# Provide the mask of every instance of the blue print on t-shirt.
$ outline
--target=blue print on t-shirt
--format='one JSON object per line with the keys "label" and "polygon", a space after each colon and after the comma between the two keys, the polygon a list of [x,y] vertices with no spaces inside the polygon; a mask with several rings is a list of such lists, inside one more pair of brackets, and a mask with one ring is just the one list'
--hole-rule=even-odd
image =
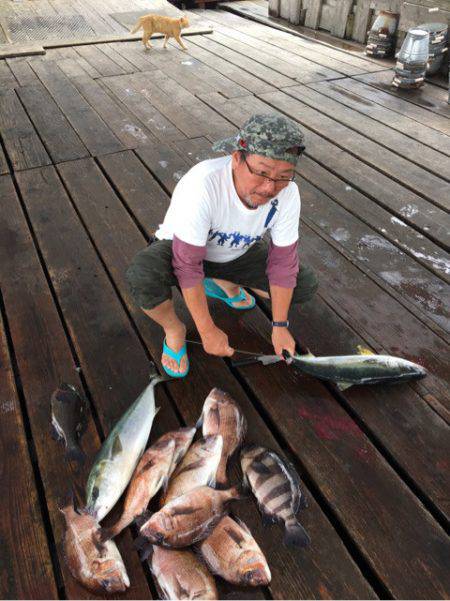
{"label": "blue print on t-shirt", "polygon": [[217,240],[217,245],[222,246],[231,239],[228,245],[230,248],[237,247],[243,242],[242,247],[243,249],[262,239],[260,235],[256,236],[244,235],[237,231],[230,233],[222,232],[218,230],[214,230],[210,229],[208,236],[208,241]]}

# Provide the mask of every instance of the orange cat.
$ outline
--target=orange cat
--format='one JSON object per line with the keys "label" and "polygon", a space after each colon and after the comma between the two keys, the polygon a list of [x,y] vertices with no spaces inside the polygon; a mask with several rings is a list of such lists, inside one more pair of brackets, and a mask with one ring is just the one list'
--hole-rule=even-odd
{"label": "orange cat", "polygon": [[181,39],[181,29],[189,26],[189,22],[186,17],[176,18],[153,14],[149,14],[139,18],[134,28],[130,33],[133,34],[142,28],[144,33],[143,34],[142,41],[146,49],[153,47],[149,40],[149,39],[153,33],[163,33],[165,36],[163,47],[166,48],[167,42],[170,37],[174,37],[182,48],[183,50],[187,50]]}

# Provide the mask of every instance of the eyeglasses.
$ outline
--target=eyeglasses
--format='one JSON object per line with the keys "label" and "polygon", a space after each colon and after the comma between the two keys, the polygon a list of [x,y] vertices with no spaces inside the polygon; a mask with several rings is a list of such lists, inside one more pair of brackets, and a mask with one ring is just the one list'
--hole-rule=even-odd
{"label": "eyeglasses", "polygon": [[246,155],[243,155],[244,161],[250,173],[255,176],[259,177],[270,182],[272,182],[276,185],[286,184],[294,180],[295,178],[295,173],[289,178],[281,178],[275,179],[265,175],[259,172],[254,171],[250,165],[249,165],[245,156]]}

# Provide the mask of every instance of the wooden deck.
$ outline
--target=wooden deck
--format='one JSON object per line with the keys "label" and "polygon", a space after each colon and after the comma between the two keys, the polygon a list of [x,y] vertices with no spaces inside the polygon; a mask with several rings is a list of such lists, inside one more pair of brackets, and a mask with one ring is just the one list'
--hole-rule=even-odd
{"label": "wooden deck", "polygon": [[[187,54],[175,47],[143,53],[140,43],[113,43],[53,49],[44,56],[0,60],[0,387],[3,466],[0,529],[2,560],[0,593],[3,598],[93,599],[69,574],[62,556],[63,516],[57,509],[72,480],[82,488],[91,462],[78,474],[63,462],[61,446],[50,438],[50,394],[62,380],[75,384],[88,397],[91,413],[82,446],[91,459],[111,427],[148,381],[148,360],[159,362],[162,334],[133,304],[124,279],[125,268],[163,217],[175,184],[191,165],[211,155],[211,142],[233,133],[255,111],[282,111],[303,125],[308,148],[297,169],[302,201],[301,258],[317,270],[321,285],[316,299],[290,316],[298,343],[318,355],[355,353],[358,345],[408,358],[427,367],[430,376],[415,384],[350,389],[341,394],[282,365],[233,368],[228,361],[208,356],[198,347],[190,346],[191,372],[187,379],[160,388],[152,439],[179,424],[195,424],[208,391],[216,385],[230,392],[242,406],[249,423],[248,440],[280,450],[296,464],[310,504],[301,519],[313,542],[308,550],[294,551],[283,546],[279,527],[264,528],[251,500],[235,505],[267,555],[274,579],[268,589],[245,590],[223,585],[220,594],[228,598],[449,598],[449,501],[450,413],[449,299],[450,115],[445,90],[429,84],[419,93],[394,93],[388,85],[392,74],[382,64],[218,10],[198,13],[214,25],[214,34],[186,38]],[[268,307],[237,314],[214,302],[211,311],[236,348],[270,352]],[[147,565],[141,565],[132,545],[133,532],[126,531],[118,540],[132,583],[123,599],[157,598]],[[193,339],[198,337],[178,292],[176,303]]]}

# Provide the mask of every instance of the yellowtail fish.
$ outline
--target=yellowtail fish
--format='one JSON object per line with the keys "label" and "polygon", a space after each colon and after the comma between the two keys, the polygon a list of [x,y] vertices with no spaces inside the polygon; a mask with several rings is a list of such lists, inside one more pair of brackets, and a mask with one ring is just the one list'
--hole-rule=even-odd
{"label": "yellowtail fish", "polygon": [[112,508],[123,493],[129,482],[146,445],[157,409],[155,407],[155,388],[157,384],[168,379],[154,373],[150,383],[120,419],[107,438],[96,457],[87,481],[87,502],[86,509],[100,522]]}

